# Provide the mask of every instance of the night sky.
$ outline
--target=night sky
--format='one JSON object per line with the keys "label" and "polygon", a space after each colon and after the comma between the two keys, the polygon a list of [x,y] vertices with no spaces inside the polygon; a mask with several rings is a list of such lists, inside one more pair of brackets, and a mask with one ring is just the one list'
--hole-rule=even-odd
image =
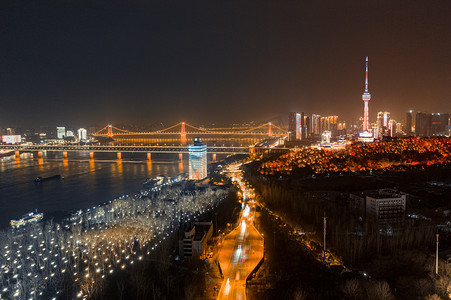
{"label": "night sky", "polygon": [[307,113],[336,114],[345,119],[357,118],[363,114],[364,60],[367,54],[370,60],[370,121],[375,121],[377,111],[386,110],[392,112],[392,118],[404,122],[404,112],[410,109],[432,112],[451,112],[451,1],[336,1],[229,1],[170,1],[118,1],[72,0],[38,1],[2,0],[0,6],[0,127],[55,125],[88,126],[92,124],[184,121],[195,124],[210,122],[263,121],[286,116],[289,111],[303,111]]}

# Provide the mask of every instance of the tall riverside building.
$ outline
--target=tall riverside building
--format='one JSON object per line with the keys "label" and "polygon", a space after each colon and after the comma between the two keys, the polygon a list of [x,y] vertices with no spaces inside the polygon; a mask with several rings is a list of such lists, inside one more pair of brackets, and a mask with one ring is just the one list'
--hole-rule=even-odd
{"label": "tall riverside building", "polygon": [[306,139],[307,135],[306,134],[306,121],[304,112],[303,111],[300,115],[300,128],[298,129],[300,132],[300,139],[302,140]]}
{"label": "tall riverside building", "polygon": [[296,140],[296,112],[290,112],[288,118],[288,141],[292,141]]}
{"label": "tall riverside building", "polygon": [[79,128],[78,131],[78,139],[81,140],[86,140],[87,138],[87,130],[83,128]]}
{"label": "tall riverside building", "polygon": [[201,138],[193,138],[193,145],[189,145],[189,180],[201,180],[207,177],[207,145],[203,144]]}
{"label": "tall riverside building", "polygon": [[430,136],[431,135],[432,115],[427,113],[418,112],[416,113],[415,136],[420,137]]}
{"label": "tall riverside building", "polygon": [[412,110],[411,110],[406,113],[406,125],[405,132],[408,136],[412,135]]}
{"label": "tall riverside building", "polygon": [[66,135],[66,131],[65,127],[59,127],[55,128],[57,129],[57,138],[59,139],[63,139]]}
{"label": "tall riverside building", "polygon": [[447,126],[450,125],[449,122],[449,114],[447,113],[433,113],[431,117],[431,135],[438,136],[448,135],[447,134]]}

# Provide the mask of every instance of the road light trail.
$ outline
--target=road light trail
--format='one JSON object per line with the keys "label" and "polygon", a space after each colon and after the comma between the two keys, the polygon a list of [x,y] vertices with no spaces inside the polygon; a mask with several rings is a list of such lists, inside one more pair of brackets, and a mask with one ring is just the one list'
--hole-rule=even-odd
{"label": "road light trail", "polygon": [[[264,251],[264,241],[262,236],[256,229],[252,223],[254,220],[251,213],[256,207],[245,204],[239,219],[239,225],[228,234],[224,239],[222,248],[219,253],[219,262],[224,275],[224,281],[219,292],[218,299],[238,299],[242,300],[246,299],[246,280],[249,275],[262,259]],[[237,186],[240,186],[241,192],[244,195],[250,194],[245,184],[239,181]],[[234,176],[235,180],[239,180],[240,176],[230,175]]]}

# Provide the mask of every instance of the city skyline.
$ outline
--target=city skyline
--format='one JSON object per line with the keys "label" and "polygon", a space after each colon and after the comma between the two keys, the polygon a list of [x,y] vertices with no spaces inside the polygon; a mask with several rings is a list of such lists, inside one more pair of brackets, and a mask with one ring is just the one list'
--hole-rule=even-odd
{"label": "city skyline", "polygon": [[0,299],[60,300],[67,299],[249,299],[256,300],[277,299],[451,299],[451,70],[451,1],[334,1],[242,1],[3,0],[0,10],[0,259]]}
{"label": "city skyline", "polygon": [[[0,34],[5,46],[1,50],[0,98],[3,108],[0,114],[0,126],[56,125],[61,122],[93,124],[154,121],[171,123],[182,120],[197,120],[201,123],[253,120],[265,120],[284,115],[289,111],[307,111],[328,115],[335,114],[347,119],[360,117],[362,113],[358,105],[362,91],[362,60],[368,55],[371,59],[372,112],[390,111],[396,119],[401,119],[408,110],[435,112],[451,112],[450,70],[450,41],[446,37],[451,24],[447,14],[450,4],[444,1],[433,6],[423,3],[402,3],[386,5],[346,3],[336,4],[293,3],[287,4],[243,5],[238,12],[233,4],[212,3],[208,5],[192,4],[96,3],[87,4],[65,3],[57,5],[47,2],[37,5],[27,1],[19,3],[12,2],[4,7],[3,28],[9,28]],[[370,121],[374,122],[377,114],[371,114]]]}

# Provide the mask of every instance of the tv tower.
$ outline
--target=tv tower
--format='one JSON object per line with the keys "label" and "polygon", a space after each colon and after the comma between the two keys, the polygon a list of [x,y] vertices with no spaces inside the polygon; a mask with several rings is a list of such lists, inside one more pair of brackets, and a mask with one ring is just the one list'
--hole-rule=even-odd
{"label": "tv tower", "polygon": [[370,101],[371,97],[370,93],[368,91],[368,55],[366,58],[366,71],[365,86],[365,90],[362,96],[362,100],[364,101],[364,114],[363,131],[366,132],[368,131],[369,123],[369,115],[368,102]]}

